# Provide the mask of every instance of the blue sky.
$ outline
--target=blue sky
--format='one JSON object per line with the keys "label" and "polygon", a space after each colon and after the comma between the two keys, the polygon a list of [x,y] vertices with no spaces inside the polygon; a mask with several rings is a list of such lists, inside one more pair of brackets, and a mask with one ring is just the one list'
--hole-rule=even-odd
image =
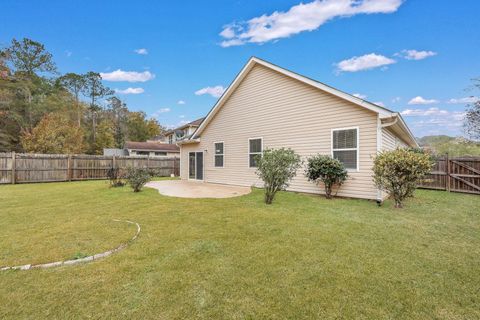
{"label": "blue sky", "polygon": [[416,136],[435,134],[463,135],[461,124],[465,105],[480,93],[465,90],[472,85],[470,79],[480,76],[480,18],[480,0],[451,1],[443,0],[331,0],[317,1],[305,0],[253,1],[33,1],[3,0],[0,24],[0,44],[6,46],[12,38],[26,37],[42,42],[53,55],[61,72],[101,71],[107,86],[119,90],[119,97],[127,102],[131,110],[142,110],[158,119],[163,125],[172,126],[203,116],[210,110],[220,93],[231,82],[250,56],[257,56],[350,93],[365,96],[367,100],[383,104],[389,108],[402,113]]}

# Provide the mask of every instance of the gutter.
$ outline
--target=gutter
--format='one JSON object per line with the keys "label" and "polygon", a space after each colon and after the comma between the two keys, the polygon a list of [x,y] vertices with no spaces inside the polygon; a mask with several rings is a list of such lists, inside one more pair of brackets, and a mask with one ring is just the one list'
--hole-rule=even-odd
{"label": "gutter", "polygon": [[200,142],[200,138],[196,138],[198,139],[192,139],[184,140],[177,142],[176,143],[177,146],[180,146],[184,144],[189,144],[198,143]]}
{"label": "gutter", "polygon": [[408,134],[408,136],[416,147],[419,147],[418,143],[410,130],[399,113],[392,113],[392,117],[385,117],[380,119],[386,119],[393,118],[393,121],[381,124],[382,129],[383,128],[392,126],[398,123],[402,130]]}

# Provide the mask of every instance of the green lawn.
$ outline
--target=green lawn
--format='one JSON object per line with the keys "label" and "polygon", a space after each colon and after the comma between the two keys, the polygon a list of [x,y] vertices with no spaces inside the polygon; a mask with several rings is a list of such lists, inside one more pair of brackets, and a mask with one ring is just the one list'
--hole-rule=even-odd
{"label": "green lawn", "polygon": [[103,260],[80,265],[41,270],[0,272],[0,319],[69,319],[74,318],[113,319],[125,318],[148,319],[303,318],[342,319],[480,319],[480,197],[436,191],[418,191],[402,210],[394,210],[390,201],[381,207],[364,200],[338,199],[329,201],[317,196],[281,192],[272,207],[262,204],[262,190],[255,190],[251,195],[230,199],[184,199],[164,197],[151,188],[135,195],[129,188],[108,189],[106,181],[81,182],[0,186],[0,265],[39,263],[71,258],[79,254],[91,254],[112,248],[134,236],[135,226],[111,220],[126,219],[138,222],[143,227],[140,237],[125,250]]}

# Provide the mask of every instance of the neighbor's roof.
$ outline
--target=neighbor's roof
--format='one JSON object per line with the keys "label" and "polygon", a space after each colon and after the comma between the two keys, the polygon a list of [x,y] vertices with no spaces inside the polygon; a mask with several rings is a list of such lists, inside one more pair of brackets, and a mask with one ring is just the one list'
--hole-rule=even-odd
{"label": "neighbor's roof", "polygon": [[307,84],[338,97],[379,114],[380,118],[398,117],[402,126],[402,130],[408,138],[413,144],[418,145],[413,135],[399,114],[386,108],[362,99],[349,94],[320,82],[283,68],[261,59],[254,57],[252,57],[243,68],[207,115],[195,132],[191,138],[192,142],[197,139],[219,110],[228,99],[249,72],[256,64],[261,65]]}
{"label": "neighbor's roof", "polygon": [[181,130],[183,129],[191,126],[198,127],[202,122],[205,118],[203,117],[188,123],[176,128],[169,130],[164,133],[164,135],[174,132],[177,130]]}
{"label": "neighbor's roof", "polygon": [[175,152],[179,152],[179,148],[177,145],[173,144],[169,144],[153,142],[139,142],[127,141],[125,144],[125,149],[141,150],[148,151],[162,151]]}

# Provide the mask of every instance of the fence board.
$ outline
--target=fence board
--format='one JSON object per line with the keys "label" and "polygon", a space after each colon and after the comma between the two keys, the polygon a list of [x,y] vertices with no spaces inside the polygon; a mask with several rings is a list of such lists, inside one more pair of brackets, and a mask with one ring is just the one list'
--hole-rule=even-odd
{"label": "fence board", "polygon": [[151,158],[144,156],[132,157],[120,156],[68,155],[28,154],[0,153],[0,184],[19,183],[42,182],[106,179],[108,170],[114,167],[119,168],[123,171],[130,167],[140,167],[156,169],[161,176],[179,175],[179,167],[180,163],[179,158]]}
{"label": "fence board", "polygon": [[436,159],[433,170],[419,186],[421,188],[427,189],[444,190],[475,194],[480,194],[480,157],[462,157],[450,158],[447,156]]}

